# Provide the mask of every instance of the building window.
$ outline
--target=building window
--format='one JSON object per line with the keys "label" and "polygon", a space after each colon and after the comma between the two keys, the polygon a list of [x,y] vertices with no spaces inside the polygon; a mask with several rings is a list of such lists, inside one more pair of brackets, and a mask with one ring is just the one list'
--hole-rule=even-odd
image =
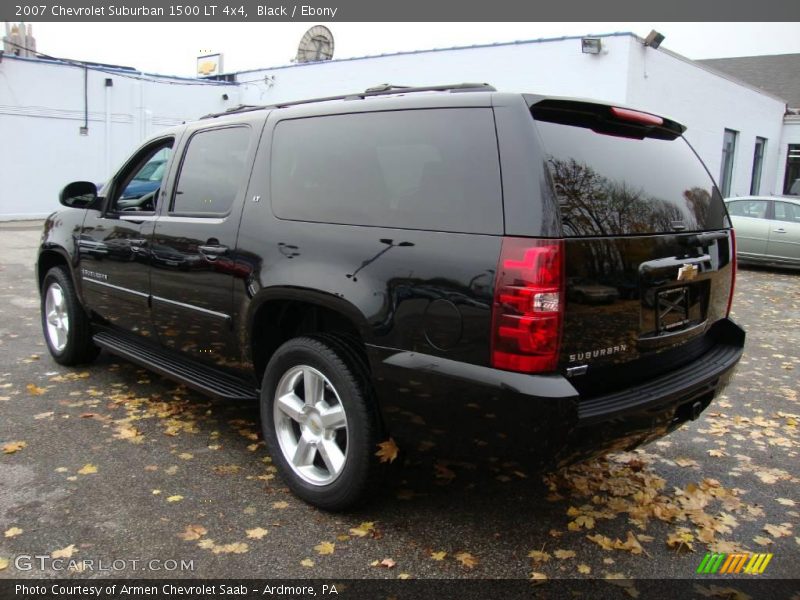
{"label": "building window", "polygon": [[785,176],[783,193],[789,195],[800,195],[800,144],[789,144],[788,149],[785,172]]}
{"label": "building window", "polygon": [[754,150],[751,181],[750,190],[750,195],[758,195],[760,191],[763,160],[767,139],[760,137],[756,137]]}
{"label": "building window", "polygon": [[731,182],[733,173],[733,169],[735,149],[738,132],[733,130],[725,129],[723,141],[721,168],[719,183],[720,183],[720,190],[723,197],[728,197],[730,194]]}

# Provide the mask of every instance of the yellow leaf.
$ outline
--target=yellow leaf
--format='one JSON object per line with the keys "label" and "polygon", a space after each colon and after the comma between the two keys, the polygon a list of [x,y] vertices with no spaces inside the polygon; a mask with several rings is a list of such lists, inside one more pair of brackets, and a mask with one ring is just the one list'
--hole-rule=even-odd
{"label": "yellow leaf", "polygon": [[776,498],[777,502],[785,506],[795,506],[795,502],[793,500],[785,498]]}
{"label": "yellow leaf", "polygon": [[723,457],[728,455],[722,450],[718,449],[709,449],[708,451],[707,449],[707,454],[712,457]]}
{"label": "yellow leaf", "polygon": [[181,495],[174,495],[167,498],[167,502],[178,502],[184,499],[185,498]]}
{"label": "yellow leaf", "polygon": [[187,525],[185,531],[178,534],[178,537],[186,541],[193,541],[199,539],[208,532],[205,527],[198,525]]}
{"label": "yellow leaf", "polygon": [[314,547],[318,554],[323,555],[328,555],[333,554],[335,548],[335,544],[330,542],[324,541]]}
{"label": "yellow leaf", "polygon": [[76,550],[75,545],[71,543],[71,545],[61,549],[53,551],[51,554],[51,558],[70,558]]}
{"label": "yellow leaf", "polygon": [[548,580],[548,576],[546,574],[539,572],[531,572],[530,574],[530,578],[531,580],[543,582]]}
{"label": "yellow leaf", "polygon": [[550,560],[551,556],[549,553],[543,551],[533,550],[528,553],[528,557],[532,558],[535,563],[546,562]]}
{"label": "yellow leaf", "polygon": [[273,502],[272,507],[275,509],[284,509],[288,507],[289,506],[288,502],[283,501]]}
{"label": "yellow leaf", "polygon": [[390,569],[395,567],[396,563],[397,562],[390,558],[384,558],[384,559],[380,561],[379,565],[387,568]]}
{"label": "yellow leaf", "polygon": [[161,494],[161,490],[157,489],[153,489],[151,493],[153,494],[151,495],[159,495]]}
{"label": "yellow leaf", "polygon": [[362,522],[358,527],[349,529],[351,535],[359,537],[364,537],[370,534],[374,529],[374,522]]}
{"label": "yellow leaf", "polygon": [[46,388],[43,388],[31,383],[29,383],[26,387],[27,391],[32,395],[42,395],[46,390]]}
{"label": "yellow leaf", "polygon": [[763,527],[763,530],[768,532],[771,535],[776,538],[787,536],[791,535],[791,529],[792,527],[790,523],[784,523],[780,525],[776,525],[768,524]]}
{"label": "yellow leaf", "polygon": [[97,473],[97,467],[94,465],[89,463],[85,465],[81,468],[76,472],[81,475],[85,475]]}
{"label": "yellow leaf", "polygon": [[190,453],[185,452],[178,455],[178,458],[185,460],[189,460],[193,458],[193,455]]}
{"label": "yellow leaf", "polygon": [[471,554],[467,552],[462,552],[455,555],[455,559],[461,563],[465,568],[471,569],[475,567],[479,562],[477,558]]}
{"label": "yellow leaf", "polygon": [[23,529],[16,527],[12,527],[10,528],[4,532],[5,537],[8,538],[12,538],[17,536],[23,533]]}
{"label": "yellow leaf", "polygon": [[50,412],[44,412],[34,415],[34,419],[39,420],[47,418],[51,416],[53,416],[54,412],[52,411],[48,411]]}
{"label": "yellow leaf", "polygon": [[260,527],[255,528],[246,530],[247,537],[251,539],[262,539],[269,531]]}
{"label": "yellow leaf", "polygon": [[685,550],[688,551],[694,551],[693,547],[694,537],[688,529],[684,527],[679,527],[675,532],[668,535],[666,543],[669,547],[673,548],[678,552]]}
{"label": "yellow leaf", "polygon": [[2,446],[3,453],[7,454],[11,454],[16,452],[26,447],[27,443],[24,441],[13,441],[7,443]]}
{"label": "yellow leaf", "polygon": [[576,555],[575,551],[569,550],[563,550],[559,549],[554,551],[554,556],[559,559],[563,560],[565,559],[574,558]]}
{"label": "yellow leaf", "polygon": [[412,578],[410,577],[412,576],[408,573],[401,573],[398,575],[398,579],[405,580]]}
{"label": "yellow leaf", "polygon": [[447,556],[447,552],[443,551],[435,551],[437,552],[431,551],[430,556],[433,560],[438,561],[442,561]]}
{"label": "yellow leaf", "polygon": [[378,444],[379,449],[375,454],[381,463],[392,462],[397,458],[399,449],[392,437]]}
{"label": "yellow leaf", "polygon": [[197,545],[201,548],[206,549],[212,549],[216,546],[213,540],[207,538],[199,541]]}
{"label": "yellow leaf", "polygon": [[602,549],[607,550],[611,550],[615,548],[614,541],[606,536],[599,534],[594,535],[587,535],[586,538],[601,546]]}
{"label": "yellow leaf", "polygon": [[7,568],[9,564],[9,560],[5,558],[0,558],[0,570],[3,570]]}
{"label": "yellow leaf", "polygon": [[301,566],[302,566],[309,568],[314,567],[314,561],[309,558],[306,558],[301,561],[300,562]]}
{"label": "yellow leaf", "polygon": [[245,543],[238,542],[240,543],[233,543],[221,545],[214,545],[212,551],[214,554],[229,553],[239,554],[246,553],[249,549],[248,545]]}
{"label": "yellow leaf", "polygon": [[579,573],[584,574],[590,574],[591,572],[591,567],[587,565],[582,563],[578,565],[577,569]]}

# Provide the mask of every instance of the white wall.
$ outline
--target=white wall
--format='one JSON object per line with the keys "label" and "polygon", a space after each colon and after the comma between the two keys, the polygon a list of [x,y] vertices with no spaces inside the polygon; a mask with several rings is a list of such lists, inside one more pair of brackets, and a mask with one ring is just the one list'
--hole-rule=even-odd
{"label": "white wall", "polygon": [[[191,85],[173,84],[147,82],[98,71],[88,70],[88,136],[80,135],[79,129],[84,123],[84,69],[45,61],[20,59],[5,56],[0,64],[0,139],[0,219],[35,218],[45,216],[58,208],[58,191],[67,183],[75,180],[104,181],[146,137],[160,129],[240,103],[238,87],[227,85]],[[105,78],[112,78],[113,86],[106,89]],[[222,93],[230,94],[230,101],[222,101]]]}
{"label": "white wall", "polygon": [[667,51],[646,48],[636,38],[629,38],[630,53],[627,104],[673,118],[688,127],[685,136],[704,161],[714,178],[719,182],[724,129],[739,131],[734,156],[734,165],[730,196],[749,195],[750,189],[755,141],[756,136],[767,139],[759,194],[781,193],[780,187],[775,187],[776,174],[780,166],[780,141],[785,104],[782,100],[734,81],[709,69]]}
{"label": "white wall", "polygon": [[[265,104],[362,91],[382,83],[419,86],[467,82],[490,83],[499,90],[573,96],[590,96],[601,99],[623,101],[625,93],[629,40],[627,35],[603,37],[604,52],[599,55],[582,54],[580,38],[567,38],[534,43],[528,42],[390,55],[320,63],[300,64],[237,74],[237,82],[253,82],[244,88],[244,103]],[[274,82],[271,87],[263,84],[265,76]]]}

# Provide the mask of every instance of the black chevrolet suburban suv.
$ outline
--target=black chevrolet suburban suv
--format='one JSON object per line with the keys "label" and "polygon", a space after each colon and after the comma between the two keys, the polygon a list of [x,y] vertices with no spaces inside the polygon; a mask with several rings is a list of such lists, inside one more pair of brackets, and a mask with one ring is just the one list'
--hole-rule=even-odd
{"label": "black chevrolet suburban suv", "polygon": [[[37,266],[45,340],[55,360],[65,366],[90,361],[102,348],[220,399],[260,401],[264,440],[282,476],[298,496],[323,508],[342,509],[364,496],[379,468],[376,450],[393,429],[387,399],[437,413],[456,439],[465,406],[479,406],[520,426],[514,435],[536,444],[557,464],[648,442],[699,416],[728,380],[743,351],[745,333],[729,318],[736,270],[734,236],[719,190],[675,121],[629,108],[595,101],[498,92],[484,83],[420,88],[380,87],[346,96],[265,106],[244,106],[163,131],[139,148],[100,192],[89,182],[66,185],[59,200],[67,207],[46,219]],[[137,197],[128,187],[155,162],[164,164],[160,187]]]}

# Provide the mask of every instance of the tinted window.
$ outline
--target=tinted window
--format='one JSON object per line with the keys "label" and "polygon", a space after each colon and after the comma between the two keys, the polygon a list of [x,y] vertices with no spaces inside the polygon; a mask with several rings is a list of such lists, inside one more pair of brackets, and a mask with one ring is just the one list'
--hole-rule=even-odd
{"label": "tinted window", "polygon": [[250,137],[250,129],[245,127],[236,127],[204,131],[194,134],[190,140],[184,156],[174,198],[172,212],[188,214],[223,214],[228,212],[242,184],[245,173],[246,158]]}
{"label": "tinted window", "polygon": [[775,219],[777,220],[791,222],[800,223],[800,206],[784,202],[777,201],[774,203]]}
{"label": "tinted window", "polygon": [[283,121],[277,125],[274,133],[271,177],[273,209],[280,218],[322,222],[477,233],[502,233],[502,213],[497,146],[491,109],[436,109],[327,116]]}
{"label": "tinted window", "polygon": [[538,121],[537,125],[543,140],[546,160],[561,210],[564,236],[601,236],[702,230],[726,227],[725,206],[708,173],[684,138],[667,139],[627,137],[597,133],[589,128],[559,123]]}
{"label": "tinted window", "polygon": [[739,216],[755,218],[765,218],[766,216],[768,206],[768,202],[764,200],[739,200],[728,203],[728,209],[730,214],[734,216]]}

